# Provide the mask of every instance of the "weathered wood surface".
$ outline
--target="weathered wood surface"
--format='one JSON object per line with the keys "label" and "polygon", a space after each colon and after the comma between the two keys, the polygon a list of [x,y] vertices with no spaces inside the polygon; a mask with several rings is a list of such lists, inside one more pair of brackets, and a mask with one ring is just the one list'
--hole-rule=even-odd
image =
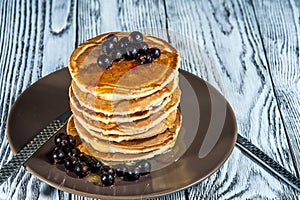
{"label": "weathered wood surface", "polygon": [[[172,1],[166,0],[146,1],[117,0],[61,1],[34,1],[36,2],[4,0],[0,5],[0,84],[0,102],[1,119],[0,130],[0,166],[12,157],[5,134],[6,118],[13,103],[24,90],[40,78],[67,65],[69,55],[76,46],[85,40],[99,34],[110,31],[127,31],[138,30],[164,38],[180,50],[182,58],[181,68],[189,71],[205,79],[216,87],[229,101],[235,112],[240,133],[245,136],[293,173],[297,174],[300,164],[299,151],[300,147],[299,94],[300,87],[299,64],[299,2],[289,1],[244,1],[240,0],[228,1]],[[200,184],[182,191],[157,199],[245,199],[260,198],[297,199],[297,193],[291,188],[271,175],[235,148],[231,156],[219,170]],[[0,186],[0,199],[89,199],[60,191],[47,185],[22,169],[4,184]]]}
{"label": "weathered wood surface", "polygon": [[293,153],[295,160],[294,166],[298,171],[298,175],[299,177],[300,161],[300,128],[299,124],[300,120],[300,76],[299,53],[299,39],[300,31],[299,27],[300,9],[300,1],[279,1],[275,4],[270,1],[254,1],[255,13],[258,19],[266,16],[266,20],[258,20],[258,24],[260,31],[265,52],[268,62],[270,76],[272,81],[272,85],[280,112],[280,117],[283,122],[283,126]]}

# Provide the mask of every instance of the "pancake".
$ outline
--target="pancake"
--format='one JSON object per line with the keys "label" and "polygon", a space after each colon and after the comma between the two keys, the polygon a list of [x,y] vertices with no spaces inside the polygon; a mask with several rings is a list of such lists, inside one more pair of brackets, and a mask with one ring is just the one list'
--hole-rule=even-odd
{"label": "pancake", "polygon": [[[131,122],[147,118],[148,117],[152,114],[154,114],[160,112],[166,111],[175,104],[179,103],[181,92],[178,86],[175,91],[169,96],[162,100],[159,105],[148,108],[151,110],[143,110],[130,114],[119,115],[115,114],[109,115],[109,116],[104,114],[100,112],[97,113],[87,108],[80,104],[72,92],[72,90],[71,89],[69,94],[70,102],[71,109],[80,112],[83,117],[88,120],[94,120],[99,121],[100,125],[99,127],[103,128],[108,127],[108,128],[114,126],[114,124],[119,123]],[[130,107],[132,106],[130,103]]]}
{"label": "pancake", "polygon": [[[88,40],[77,47],[73,52],[70,58],[68,66],[71,75],[76,84],[82,92],[90,93],[105,100],[112,100],[135,99],[150,95],[162,89],[174,79],[179,65],[179,56],[178,51],[167,42],[154,36],[144,35],[144,41],[149,44],[150,47],[154,46],[160,49],[161,55],[158,59],[149,64],[143,65],[139,65],[130,61],[114,62],[108,70],[101,69],[97,63],[97,58],[102,51],[100,45],[106,38],[111,33],[107,33]],[[128,35],[130,33],[118,32],[113,33],[120,38]]]}
{"label": "pancake", "polygon": [[[110,163],[111,162],[128,162],[140,160],[144,160],[152,158],[155,156],[165,153],[175,145],[175,140],[168,144],[163,146],[159,149],[149,152],[133,154],[113,153],[106,153],[100,152],[96,150],[89,144],[85,142],[82,143],[82,144],[84,148],[81,148],[81,151],[85,152],[89,155],[91,155],[98,159],[99,159],[105,162],[105,161]],[[178,131],[179,133],[179,128]]]}
{"label": "pancake", "polygon": [[169,140],[173,140],[174,136],[174,133],[168,131],[164,131],[164,132],[154,136],[147,138],[137,139],[125,141],[117,142],[109,141],[105,140],[101,140],[97,138],[90,135],[90,133],[80,126],[75,126],[78,134],[81,139],[82,140],[88,143],[95,149],[101,152],[108,153],[126,153],[133,154],[152,151],[159,148],[164,144],[169,142]]}
{"label": "pancake", "polygon": [[165,87],[151,95],[136,99],[129,100],[111,101],[102,99],[93,95],[89,93],[82,92],[73,80],[70,89],[70,98],[73,103],[75,99],[80,102],[81,105],[95,112],[100,113],[111,116],[112,115],[126,115],[131,114],[137,112],[148,110],[153,107],[159,106],[165,98],[171,95],[178,86],[178,76]]}
{"label": "pancake", "polygon": [[77,108],[71,104],[70,105],[72,111],[76,118],[81,124],[89,129],[94,131],[103,133],[105,135],[111,134],[126,135],[133,134],[131,135],[138,134],[144,132],[157,125],[159,122],[164,121],[164,123],[173,123],[171,114],[176,111],[180,101],[180,96],[181,92],[179,88],[177,88],[171,98],[171,100],[164,109],[153,114],[146,118],[131,122],[125,123],[119,123],[115,122],[106,124],[100,121],[95,120],[91,119],[87,116],[83,115],[83,113]]}
{"label": "pancake", "polygon": [[[81,137],[83,148],[80,149],[91,155],[97,158],[106,161],[131,161],[144,159],[148,159],[165,152],[174,146],[182,121],[182,116],[178,110],[176,120],[173,127],[169,128],[162,134],[159,134],[156,139],[154,136],[152,140],[144,140],[146,139],[129,141],[121,143],[114,143],[120,145],[114,148],[108,147],[113,153],[109,152],[102,152],[103,148],[101,143],[100,147],[97,143],[98,140],[95,140],[91,135],[85,140]],[[74,136],[78,136],[78,129],[75,128],[74,122],[72,116],[67,125],[67,133]],[[165,140],[156,140],[157,138],[162,137],[164,133],[166,135]],[[132,153],[133,149],[137,152],[137,148],[140,153]],[[154,144],[159,148],[152,148]],[[114,152],[117,148],[121,152]],[[110,147],[113,143],[108,143]],[[149,141],[153,141],[152,145]],[[108,149],[103,149],[106,151]],[[150,150],[148,151],[144,149]]]}
{"label": "pancake", "polygon": [[126,141],[130,140],[139,139],[143,139],[151,137],[164,132],[168,127],[164,122],[159,123],[159,124],[143,133],[134,135],[104,135],[98,132],[96,132],[92,130],[90,130],[81,125],[74,117],[71,117],[70,119],[70,123],[74,123],[75,124],[71,126],[78,127],[77,129],[85,129],[84,131],[88,132],[90,135],[101,140],[105,140],[109,142],[111,141],[116,142]]}
{"label": "pancake", "polygon": [[89,109],[84,106],[81,106],[79,101],[76,98],[72,92],[72,90],[70,87],[69,93],[70,105],[71,105],[76,108],[75,109],[79,111],[85,116],[92,120],[97,120],[103,123],[108,124],[114,122],[122,123],[126,122],[130,122],[142,119],[148,117],[152,114],[157,112],[161,110],[171,101],[171,97],[167,97],[157,106],[153,106],[148,109],[150,110],[144,110],[135,112],[130,114],[126,114],[122,115],[114,114],[107,115],[100,112],[96,112]]}

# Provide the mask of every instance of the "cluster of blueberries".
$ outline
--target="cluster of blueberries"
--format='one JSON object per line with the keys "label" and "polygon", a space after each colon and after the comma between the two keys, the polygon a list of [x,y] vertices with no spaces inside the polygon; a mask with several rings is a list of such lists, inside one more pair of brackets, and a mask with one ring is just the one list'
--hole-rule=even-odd
{"label": "cluster of blueberries", "polygon": [[143,34],[137,31],[135,31],[130,33],[128,37],[123,37],[119,39],[115,34],[111,34],[107,36],[105,40],[102,44],[102,48],[103,54],[99,56],[97,62],[100,67],[105,69],[110,68],[113,62],[117,62],[124,59],[127,60],[135,60],[140,64],[144,64],[153,63],[151,62],[160,57],[160,49],[155,47],[149,48],[148,44],[143,41]]}
{"label": "cluster of blueberries", "polygon": [[67,171],[74,172],[79,178],[83,178],[91,173],[95,173],[101,175],[101,183],[105,186],[109,186],[114,185],[116,176],[126,181],[133,181],[138,180],[141,176],[149,174],[151,169],[151,164],[145,160],[137,162],[134,166],[128,166],[124,164],[116,166],[114,168],[103,164],[101,161],[80,151],[76,146],[76,140],[73,136],[62,133],[58,133],[55,137],[54,141],[56,146],[53,151],[51,155],[52,162],[56,164],[64,164],[64,166]]}

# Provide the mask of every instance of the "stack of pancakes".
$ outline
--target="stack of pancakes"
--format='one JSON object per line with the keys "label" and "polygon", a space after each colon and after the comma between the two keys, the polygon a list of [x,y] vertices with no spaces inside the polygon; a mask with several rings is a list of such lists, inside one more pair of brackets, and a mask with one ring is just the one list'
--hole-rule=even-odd
{"label": "stack of pancakes", "polygon": [[[161,54],[159,58],[151,63],[142,65],[130,60],[123,60],[118,62],[114,62],[109,69],[102,69],[97,63],[97,59],[102,52],[101,45],[109,34],[103,34],[85,42],[75,49],[70,58],[69,66],[69,70],[72,77],[72,82],[69,90],[70,106],[73,113],[68,122],[67,131],[70,134],[79,136],[87,153],[105,161],[128,161],[146,159],[150,158],[156,155],[164,153],[174,146],[182,121],[180,112],[178,110],[181,92],[178,85],[179,80],[178,75],[179,55],[176,49],[166,42],[153,36],[148,35],[144,35],[144,40],[150,47],[154,46],[160,49]],[[128,36],[130,33],[119,32],[114,34],[119,38]]]}

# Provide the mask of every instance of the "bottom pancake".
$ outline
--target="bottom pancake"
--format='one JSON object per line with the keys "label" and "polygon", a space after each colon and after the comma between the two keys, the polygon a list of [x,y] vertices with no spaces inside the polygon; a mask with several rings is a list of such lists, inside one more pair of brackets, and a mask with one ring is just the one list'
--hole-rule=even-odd
{"label": "bottom pancake", "polygon": [[[135,140],[131,143],[136,145],[131,145],[129,141],[122,143],[124,148],[120,148],[120,146],[116,146],[118,151],[116,151],[116,147],[108,147],[109,143],[107,143],[106,147],[100,146],[98,145],[104,145],[96,142],[98,141],[93,139],[91,140],[84,138],[80,137],[82,143],[83,149],[88,152],[85,152],[99,159],[106,161],[118,162],[127,161],[133,161],[137,160],[148,159],[166,152],[173,147],[176,141],[181,125],[182,121],[182,116],[178,110],[176,120],[173,127],[166,130],[163,134],[167,135],[166,140],[156,140],[152,138],[152,141],[156,141],[154,144],[155,148],[152,147],[149,142],[144,139],[140,140]],[[71,119],[68,124],[67,129],[68,134],[75,136],[79,135]],[[145,142],[149,144],[146,147],[142,148]],[[108,151],[111,150],[111,152]]]}

